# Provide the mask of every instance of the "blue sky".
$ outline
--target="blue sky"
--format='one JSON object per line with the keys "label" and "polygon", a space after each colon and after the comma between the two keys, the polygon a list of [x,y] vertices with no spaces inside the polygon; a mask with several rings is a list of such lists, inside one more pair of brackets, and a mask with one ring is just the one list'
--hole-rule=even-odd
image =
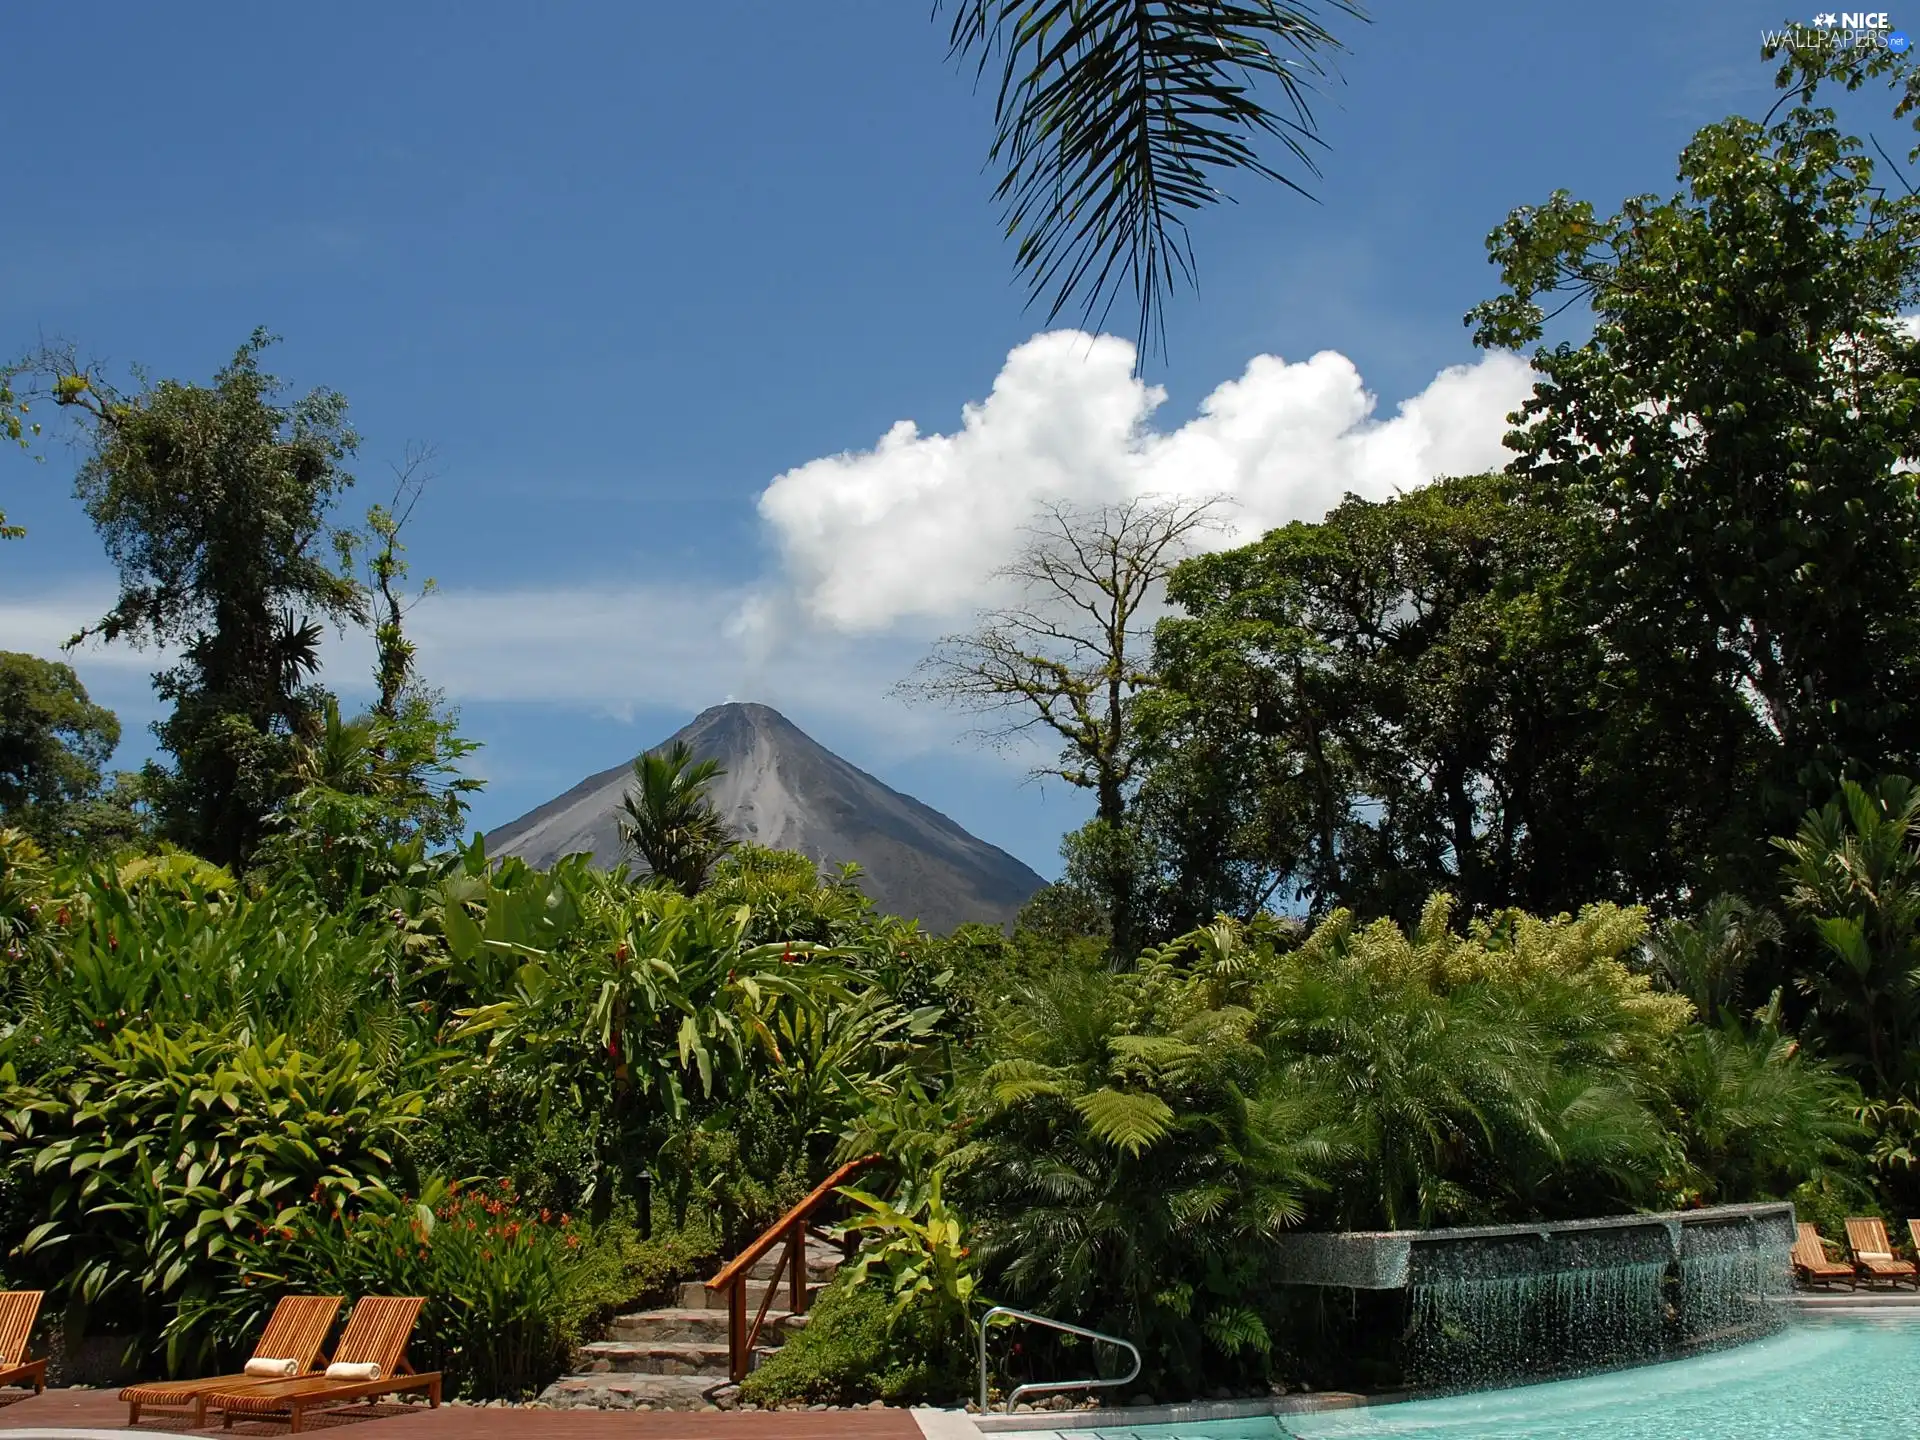
{"label": "blue sky", "polygon": [[[989,104],[950,62],[924,0],[662,5],[104,5],[81,26],[59,6],[9,8],[0,71],[10,141],[0,183],[0,351],[63,335],[110,362],[203,380],[257,324],[285,336],[271,364],[295,386],[343,390],[363,439],[353,511],[381,498],[409,442],[433,447],[435,476],[408,535],[415,567],[444,587],[416,612],[424,670],[461,704],[489,784],[474,819],[494,826],[663,737],[705,704],[731,697],[775,703],[823,742],[1051,874],[1059,836],[1085,813],[1077,796],[1022,784],[1020,759],[966,744],[951,718],[908,709],[886,693],[931,637],[993,598],[985,563],[1032,498],[1215,484],[1239,496],[1240,532],[1487,460],[1520,375],[1476,361],[1460,316],[1493,286],[1481,242],[1509,208],[1566,187],[1610,209],[1624,194],[1670,188],[1674,156],[1698,125],[1772,103],[1758,32],[1784,18],[1775,3],[1378,2],[1369,25],[1331,17],[1350,48],[1318,106],[1328,150],[1315,204],[1252,181],[1195,227],[1202,288],[1175,296],[1149,394],[1130,382],[1119,342],[1038,341],[988,194]],[[73,453],[56,442],[40,464],[0,455],[0,507],[32,532],[0,553],[0,646],[43,652],[105,606],[113,576],[70,491]],[[85,651],[72,660],[127,725],[123,764],[148,754],[152,657]],[[330,682],[362,689],[360,652],[344,644]]]}

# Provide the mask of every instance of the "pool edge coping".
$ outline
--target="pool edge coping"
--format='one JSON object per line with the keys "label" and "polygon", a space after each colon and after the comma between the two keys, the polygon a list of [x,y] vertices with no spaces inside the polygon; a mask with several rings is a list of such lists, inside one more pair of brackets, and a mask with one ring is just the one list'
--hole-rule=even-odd
{"label": "pool edge coping", "polygon": [[1366,1395],[1355,1392],[1328,1391],[1236,1400],[1196,1401],[1146,1406],[1125,1406],[1080,1411],[1043,1411],[1009,1414],[973,1414],[969,1417],[981,1433],[1071,1431],[1125,1426],[1191,1423],[1303,1414],[1393,1404],[1417,1398],[1417,1392],[1405,1391]]}

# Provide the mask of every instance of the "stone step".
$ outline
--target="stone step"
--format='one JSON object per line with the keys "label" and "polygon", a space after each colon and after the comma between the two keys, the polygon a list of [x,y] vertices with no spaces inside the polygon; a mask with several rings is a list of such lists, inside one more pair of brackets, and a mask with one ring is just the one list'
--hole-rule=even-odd
{"label": "stone step", "polygon": [[564,1376],[542,1391],[538,1399],[555,1408],[698,1410],[713,1408],[708,1395],[724,1386],[724,1377],[619,1373],[601,1373]]}
{"label": "stone step", "polygon": [[[806,1254],[806,1264],[810,1278],[827,1279],[844,1263],[844,1253],[836,1248],[810,1241]],[[754,1262],[747,1272],[750,1279],[763,1280],[770,1279],[785,1258],[786,1248],[783,1244],[774,1248]]]}
{"label": "stone step", "polygon": [[[688,1281],[678,1287],[678,1309],[709,1309],[725,1312],[728,1307],[728,1298],[724,1292],[710,1290],[701,1281]],[[756,1313],[767,1292],[767,1284],[750,1282],[744,1287],[750,1315]],[[790,1286],[783,1276],[774,1298],[774,1308],[785,1309],[790,1295]],[[810,1296],[814,1295],[830,1281],[832,1275],[810,1277],[808,1289]]]}
{"label": "stone step", "polygon": [[[579,1364],[589,1373],[607,1373],[710,1377],[717,1383],[728,1375],[729,1353],[724,1336],[717,1343],[692,1340],[666,1341],[601,1340],[581,1346],[577,1352]],[[773,1338],[763,1333],[762,1344]]]}
{"label": "stone step", "polygon": [[[727,1341],[728,1312],[723,1309],[701,1308],[663,1308],[618,1316],[610,1322],[607,1339],[640,1342],[689,1340],[724,1345]],[[758,1344],[778,1344],[788,1330],[803,1319],[778,1308],[770,1309],[763,1322]]]}

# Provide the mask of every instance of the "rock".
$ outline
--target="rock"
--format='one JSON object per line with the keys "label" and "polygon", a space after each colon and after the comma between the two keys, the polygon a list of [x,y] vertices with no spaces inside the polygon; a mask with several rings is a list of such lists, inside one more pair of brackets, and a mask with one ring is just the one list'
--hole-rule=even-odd
{"label": "rock", "polygon": [[1156,1400],[1149,1394],[1141,1393],[1133,1396],[1127,1402],[1128,1406],[1139,1407],[1153,1406]]}
{"label": "rock", "polygon": [[882,1400],[876,1399],[867,1403],[866,1408],[870,1410],[883,1410],[887,1408],[886,1403]]}

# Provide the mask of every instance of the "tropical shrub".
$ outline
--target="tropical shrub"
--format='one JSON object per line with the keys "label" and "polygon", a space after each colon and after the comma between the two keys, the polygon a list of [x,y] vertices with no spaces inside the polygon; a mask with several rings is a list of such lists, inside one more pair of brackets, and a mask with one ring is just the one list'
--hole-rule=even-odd
{"label": "tropical shrub", "polygon": [[766,1406],[813,1403],[848,1404],[878,1399],[899,1404],[953,1400],[966,1393],[971,1356],[967,1348],[942,1343],[925,1309],[917,1305],[900,1311],[880,1288],[842,1278],[818,1294],[806,1324],[763,1360],[740,1387],[743,1400]]}
{"label": "tropical shrub", "polygon": [[1801,974],[1801,987],[1812,1001],[1811,1023],[1829,1040],[1834,1058],[1861,1076],[1878,1097],[1920,1099],[1920,786],[1897,774],[1866,786],[1847,780],[1837,801],[1807,815],[1794,837],[1774,842],[1786,856],[1787,905],[1810,927],[1817,944],[1816,963]]}
{"label": "tropical shrub", "polygon": [[855,1186],[840,1192],[860,1208],[845,1228],[862,1236],[862,1249],[848,1276],[852,1284],[879,1283],[891,1300],[896,1320],[911,1313],[939,1350],[968,1350],[974,1337],[971,1312],[976,1281],[960,1216],[942,1197],[942,1174],[936,1167],[924,1187],[910,1185],[896,1201],[883,1200]]}
{"label": "tropical shrub", "polygon": [[74,877],[57,941],[38,958],[27,956],[41,1030],[98,1040],[128,1027],[207,1027],[262,1035],[287,1035],[298,1048],[320,1054],[347,1043],[359,1044],[363,1061],[390,1075],[431,1051],[432,1017],[421,1012],[392,929],[333,911],[298,887],[243,892],[225,872],[178,853],[140,859],[119,870],[98,866]]}
{"label": "tropical shrub", "polygon": [[401,1135],[420,1113],[419,1094],[390,1091],[351,1042],[320,1058],[297,1049],[282,1035],[259,1042],[192,1026],[177,1034],[130,1028],[83,1052],[83,1063],[49,1083],[28,1087],[1,1069],[0,1143],[12,1182],[37,1196],[43,1217],[19,1243],[22,1267],[39,1272],[63,1301],[129,1335],[130,1352],[151,1352],[170,1308],[203,1300],[223,1282],[245,1237],[288,1225],[311,1206],[350,1207],[387,1190]]}
{"label": "tropical shrub", "polygon": [[598,1174],[601,1117],[566,1093],[556,1095],[533,1074],[511,1068],[464,1065],[454,1067],[425,1099],[422,1122],[410,1132],[404,1148],[416,1172],[462,1180],[490,1178],[508,1181],[526,1204],[555,1211],[586,1212]]}
{"label": "tropical shrub", "polygon": [[1194,1379],[1223,1368],[1261,1369],[1270,1340],[1258,1302],[1273,1280],[1261,1241],[1302,1220],[1319,1169],[1341,1142],[1332,1116],[1319,1112],[1317,1095],[1291,1093],[1266,1060],[1245,1004],[1172,1006],[1155,1013],[1152,989],[1183,986],[1163,972],[1171,957],[1124,976],[1067,972],[1033,986],[995,1016],[984,1063],[961,1102],[977,1120],[951,1159],[956,1197],[976,1228],[975,1253],[987,1292],[1003,1301],[1135,1338],[1161,1375]]}

